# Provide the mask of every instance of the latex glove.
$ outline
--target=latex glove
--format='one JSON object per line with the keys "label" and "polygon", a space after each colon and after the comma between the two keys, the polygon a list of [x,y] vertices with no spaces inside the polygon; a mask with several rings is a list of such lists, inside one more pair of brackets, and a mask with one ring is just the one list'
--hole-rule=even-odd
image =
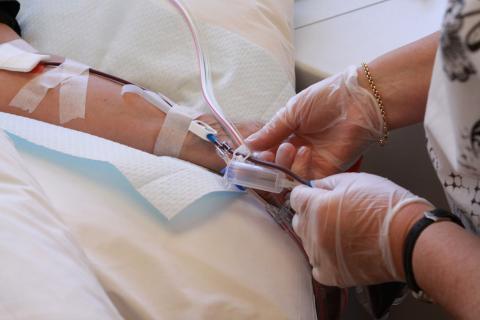
{"label": "latex glove", "polygon": [[320,178],[335,173],[344,171],[353,165],[370,143],[378,140],[382,135],[382,118],[377,104],[372,94],[358,85],[356,67],[350,67],[345,72],[335,75],[308,88],[291,99],[286,106],[277,113],[272,120],[259,131],[248,138],[246,142],[251,149],[257,151],[262,151],[272,148],[277,148],[287,137],[297,150],[302,146],[310,146],[312,151],[312,168],[308,178]]}
{"label": "latex glove", "polygon": [[297,213],[294,217],[292,224],[295,231],[302,240],[304,247],[313,267],[313,277],[322,284],[343,287],[371,284],[403,280],[397,271],[392,257],[390,227],[392,220],[401,209],[410,204],[417,203],[427,206],[427,210],[431,208],[431,204],[427,201],[414,195],[405,189],[384,178],[364,173],[344,173],[315,181],[316,188],[312,188],[301,186],[294,189],[291,195],[291,206]]}

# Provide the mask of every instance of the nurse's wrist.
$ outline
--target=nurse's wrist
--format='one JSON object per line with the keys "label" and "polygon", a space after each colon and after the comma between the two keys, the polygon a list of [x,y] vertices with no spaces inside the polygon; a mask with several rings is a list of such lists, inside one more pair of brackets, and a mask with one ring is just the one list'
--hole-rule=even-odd
{"label": "nurse's wrist", "polygon": [[403,256],[405,241],[409,232],[415,224],[417,222],[424,216],[424,212],[432,210],[432,206],[425,203],[412,203],[402,208],[393,218],[389,230],[389,234],[392,257],[397,275],[399,277],[399,281],[405,281],[405,276],[403,260]]}

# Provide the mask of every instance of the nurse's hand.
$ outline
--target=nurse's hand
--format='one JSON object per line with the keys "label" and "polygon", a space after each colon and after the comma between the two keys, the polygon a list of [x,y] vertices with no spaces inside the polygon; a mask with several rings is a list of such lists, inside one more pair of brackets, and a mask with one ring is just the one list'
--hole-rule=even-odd
{"label": "nurse's hand", "polygon": [[301,146],[309,146],[312,151],[312,171],[309,178],[320,178],[335,173],[344,171],[354,164],[370,143],[377,141],[382,135],[382,118],[375,100],[371,93],[357,84],[357,68],[351,67],[344,72],[333,76],[318,83],[306,89],[290,100],[286,107],[280,110],[271,121],[258,132],[248,138],[246,142],[253,151],[264,151],[270,149],[276,150],[286,138],[299,150]]}
{"label": "nurse's hand", "polygon": [[313,276],[318,282],[327,285],[346,287],[403,280],[402,251],[404,240],[411,227],[421,216],[424,211],[432,209],[431,203],[414,195],[403,188],[384,178],[364,173],[344,173],[315,181],[316,188],[298,187],[293,190],[291,196],[291,206],[297,212],[293,221],[293,228],[301,239],[313,267]]}

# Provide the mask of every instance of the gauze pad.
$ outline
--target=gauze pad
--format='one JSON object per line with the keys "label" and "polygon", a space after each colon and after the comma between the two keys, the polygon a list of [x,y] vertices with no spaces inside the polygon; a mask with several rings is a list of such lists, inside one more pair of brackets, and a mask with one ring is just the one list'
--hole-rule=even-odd
{"label": "gauze pad", "polygon": [[48,55],[42,55],[30,52],[18,47],[21,46],[17,41],[17,44],[12,43],[8,43],[0,44],[0,69],[9,71],[18,72],[30,72],[42,61],[48,60],[51,57]]}
{"label": "gauze pad", "polygon": [[206,195],[215,192],[233,192],[233,190],[226,188],[221,177],[211,173],[205,169],[184,161],[167,157],[159,157],[104,139],[80,132],[34,120],[4,113],[0,113],[0,126],[9,132],[39,145],[74,156],[88,159],[101,161],[110,163],[122,173],[130,182],[134,188],[166,217],[170,219],[191,204]]}

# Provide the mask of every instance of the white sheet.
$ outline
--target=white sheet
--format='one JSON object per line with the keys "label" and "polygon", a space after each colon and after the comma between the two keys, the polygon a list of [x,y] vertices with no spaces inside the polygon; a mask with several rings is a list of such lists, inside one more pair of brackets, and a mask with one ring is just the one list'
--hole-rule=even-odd
{"label": "white sheet", "polygon": [[122,176],[110,166],[56,153],[17,139],[17,146],[28,166],[42,186],[89,259],[96,275],[117,308],[126,319],[315,319],[309,268],[303,256],[295,245],[264,212],[263,208],[247,196],[210,196],[204,199],[169,222],[161,218],[149,204],[133,192]]}
{"label": "white sheet", "polygon": [[1,264],[0,273],[0,319],[31,320],[98,319],[122,319],[93,274],[88,260],[67,228],[54,210],[49,200],[37,182],[28,171],[22,159],[4,133],[0,130],[0,257]]}
{"label": "white sheet", "polygon": [[184,161],[167,157],[159,157],[101,138],[81,132],[22,117],[0,112],[0,127],[9,132],[15,134],[32,142],[67,154],[92,160],[107,162],[114,166],[129,180],[133,187],[167,218],[172,218],[189,205],[208,194],[216,192],[234,192],[225,186],[221,177],[210,173],[205,169]]}

